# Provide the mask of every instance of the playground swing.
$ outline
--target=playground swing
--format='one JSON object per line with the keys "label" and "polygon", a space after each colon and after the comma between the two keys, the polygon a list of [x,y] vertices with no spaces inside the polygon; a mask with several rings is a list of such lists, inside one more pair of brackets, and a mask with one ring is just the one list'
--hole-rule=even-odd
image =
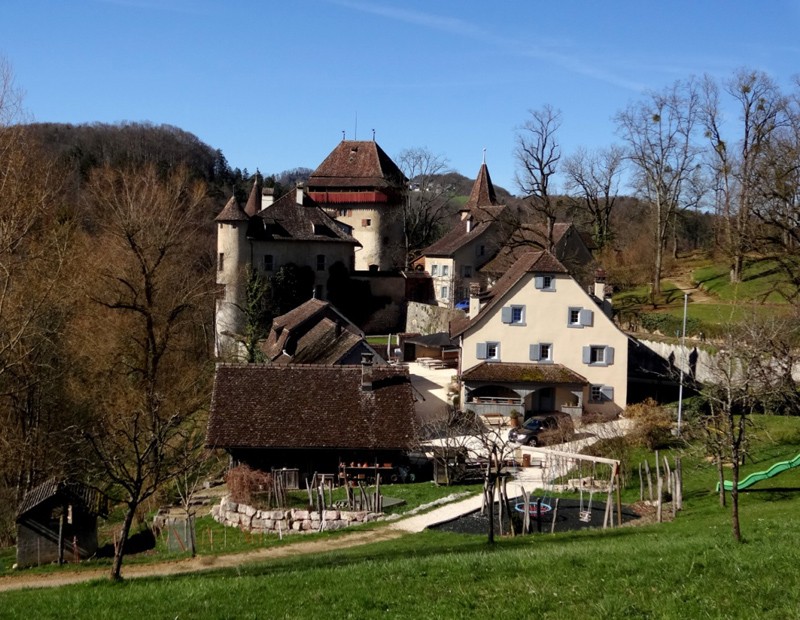
{"label": "playground swing", "polygon": [[582,462],[580,471],[581,475],[580,480],[580,501],[579,520],[585,523],[591,522],[592,512],[591,514],[594,489],[594,481],[596,470],[596,463],[593,461],[590,482],[588,504],[585,510],[584,507],[583,498],[584,480],[582,473]]}

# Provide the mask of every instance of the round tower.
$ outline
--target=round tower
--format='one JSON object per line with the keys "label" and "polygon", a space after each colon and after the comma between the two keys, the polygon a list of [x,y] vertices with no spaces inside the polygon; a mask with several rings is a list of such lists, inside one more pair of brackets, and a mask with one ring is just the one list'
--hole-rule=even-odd
{"label": "round tower", "polygon": [[244,297],[246,284],[244,280],[245,268],[248,263],[249,247],[247,236],[249,217],[232,196],[222,211],[215,219],[217,226],[217,257],[216,282],[222,289],[222,294],[216,301],[215,328],[215,353],[217,357],[237,357],[238,349],[234,335],[242,333],[244,326],[244,318],[241,308]]}

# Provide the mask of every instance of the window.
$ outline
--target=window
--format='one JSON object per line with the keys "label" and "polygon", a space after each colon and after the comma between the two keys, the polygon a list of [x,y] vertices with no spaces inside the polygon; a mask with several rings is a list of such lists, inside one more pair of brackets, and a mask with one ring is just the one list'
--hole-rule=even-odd
{"label": "window", "polygon": [[464,265],[462,269],[463,271],[463,277],[466,278],[471,278],[472,276],[472,266],[470,265]]}
{"label": "window", "polygon": [[267,271],[273,271],[274,269],[274,259],[273,255],[264,255],[264,270]]}
{"label": "window", "polygon": [[501,320],[503,323],[515,325],[525,325],[525,305],[515,305],[513,306],[507,306],[502,308],[501,313]]}
{"label": "window", "polygon": [[590,402],[597,403],[613,401],[614,397],[614,390],[612,386],[600,385],[591,385],[590,390]]}
{"label": "window", "polygon": [[218,263],[217,267],[220,272],[224,269],[224,253],[220,252],[218,255]]}
{"label": "window", "polygon": [[568,327],[581,328],[593,325],[593,311],[589,309],[570,307],[568,310]]}
{"label": "window", "polygon": [[485,254],[485,247],[484,245],[480,245],[478,248],[478,256],[484,256]]}
{"label": "window", "polygon": [[536,289],[544,291],[551,292],[555,291],[555,277],[548,275],[539,275],[534,277],[534,284]]}
{"label": "window", "polygon": [[439,264],[433,263],[431,267],[431,275],[433,276],[437,276],[438,274],[438,265]]}
{"label": "window", "polygon": [[614,348],[606,345],[590,345],[583,347],[583,363],[594,366],[608,366],[614,364]]}
{"label": "window", "polygon": [[448,276],[449,274],[449,265],[445,264],[446,265],[442,265],[442,276]]}
{"label": "window", "polygon": [[316,270],[319,271],[324,271],[326,267],[325,264],[326,263],[325,256],[324,254],[319,254],[316,258]]}
{"label": "window", "polygon": [[316,285],[314,291],[314,298],[317,299],[323,299],[323,286],[321,285]]}
{"label": "window", "polygon": [[366,228],[371,226],[371,219],[362,219],[361,224],[361,226]]}
{"label": "window", "polygon": [[443,299],[448,299],[449,297],[449,287],[447,286],[442,286],[440,292],[440,298]]}
{"label": "window", "polygon": [[553,347],[552,343],[538,343],[530,345],[530,352],[529,356],[531,361],[533,361],[545,363],[553,361]]}
{"label": "window", "polygon": [[489,360],[500,361],[500,342],[482,342],[477,344],[476,357],[482,360]]}

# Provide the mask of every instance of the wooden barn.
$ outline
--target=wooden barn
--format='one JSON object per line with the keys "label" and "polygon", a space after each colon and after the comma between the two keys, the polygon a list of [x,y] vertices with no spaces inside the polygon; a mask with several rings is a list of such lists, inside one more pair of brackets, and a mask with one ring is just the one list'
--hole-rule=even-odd
{"label": "wooden barn", "polygon": [[50,479],[26,494],[18,510],[17,519],[17,564],[19,568],[53,562],[77,561],[91,557],[97,551],[97,516],[107,516],[106,500],[102,494],[80,483],[54,479]]}

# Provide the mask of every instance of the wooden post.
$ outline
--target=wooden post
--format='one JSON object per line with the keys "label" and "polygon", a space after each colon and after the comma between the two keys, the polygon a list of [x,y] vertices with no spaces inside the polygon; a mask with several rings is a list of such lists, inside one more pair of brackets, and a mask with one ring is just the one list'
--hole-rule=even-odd
{"label": "wooden post", "polygon": [[538,496],[536,505],[537,507],[537,532],[540,533],[542,532],[541,521],[542,523],[542,515],[541,511],[542,507],[542,498]]}
{"label": "wooden post", "polygon": [[657,522],[662,523],[662,491],[663,481],[661,477],[658,477],[657,482]]}
{"label": "wooden post", "polygon": [[638,469],[640,485],[640,501],[644,501],[644,485],[642,468],[642,464],[640,461]]}
{"label": "wooden post", "polygon": [[676,456],[676,481],[677,509],[682,511],[682,463],[680,458]]}
{"label": "wooden post", "polygon": [[652,505],[653,499],[653,492],[651,474],[648,460],[644,462],[646,476],[647,480],[649,501]]}
{"label": "wooden post", "polygon": [[669,465],[668,456],[663,457],[665,469],[665,475],[667,488],[671,491],[672,487],[672,473]]}
{"label": "wooden post", "polygon": [[554,507],[553,508],[553,515],[551,523],[551,534],[554,533],[555,527],[556,522],[557,518],[559,502],[559,498],[556,498]]}
{"label": "wooden post", "polygon": [[659,451],[655,449],[655,459],[656,475],[657,479],[660,479],[661,475],[660,464]]}
{"label": "wooden post", "polygon": [[523,526],[522,528],[523,534],[530,534],[530,497],[526,490],[521,486],[521,490],[523,501]]}

